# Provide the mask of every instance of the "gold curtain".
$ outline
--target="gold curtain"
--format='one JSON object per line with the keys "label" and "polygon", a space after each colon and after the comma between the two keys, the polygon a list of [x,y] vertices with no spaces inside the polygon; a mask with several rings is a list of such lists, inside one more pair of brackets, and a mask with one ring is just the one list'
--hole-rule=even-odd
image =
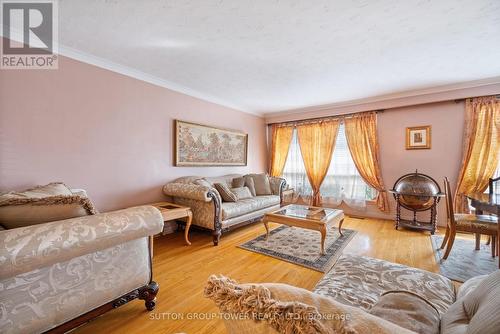
{"label": "gold curtain", "polygon": [[339,124],[339,120],[326,120],[316,123],[297,125],[297,131],[300,148],[304,164],[308,178],[313,190],[311,205],[318,207],[321,203],[320,187],[328,171],[338,131]]}
{"label": "gold curtain", "polygon": [[280,126],[276,124],[272,124],[272,138],[271,145],[270,164],[270,168],[269,172],[270,176],[274,176],[278,177],[281,176],[287,159],[288,154],[293,132],[294,126]]}
{"label": "gold curtain", "polygon": [[377,117],[375,112],[357,114],[344,120],[345,132],[349,149],[355,165],[363,180],[378,192],[376,202],[379,209],[384,212],[389,212],[389,203],[386,190],[385,190],[380,169],[379,150],[377,132]]}
{"label": "gold curtain", "polygon": [[455,194],[455,208],[457,212],[469,212],[467,201],[465,194],[471,193],[484,192],[488,186],[488,181],[494,174],[498,164],[498,158],[500,146],[500,102],[494,96],[486,97],[474,98],[466,100],[466,106],[464,139],[462,163]]}

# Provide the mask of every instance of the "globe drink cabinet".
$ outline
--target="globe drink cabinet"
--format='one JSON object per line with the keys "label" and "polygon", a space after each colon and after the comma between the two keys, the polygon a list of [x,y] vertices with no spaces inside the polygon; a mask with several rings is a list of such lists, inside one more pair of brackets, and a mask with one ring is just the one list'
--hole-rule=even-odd
{"label": "globe drink cabinet", "polygon": [[[435,233],[437,221],[437,205],[440,199],[444,194],[442,193],[438,183],[434,179],[427,175],[416,172],[401,176],[395,183],[391,191],[397,203],[395,228],[403,227],[413,229],[430,231],[432,235]],[[430,210],[430,221],[426,222],[417,220],[417,212],[427,211]],[[413,212],[413,219],[411,220],[401,218],[401,208],[408,210]]]}

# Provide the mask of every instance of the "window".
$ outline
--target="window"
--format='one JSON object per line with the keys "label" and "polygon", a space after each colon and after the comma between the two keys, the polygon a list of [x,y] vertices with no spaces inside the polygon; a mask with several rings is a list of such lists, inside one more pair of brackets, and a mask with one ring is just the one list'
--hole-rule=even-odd
{"label": "window", "polygon": [[[352,159],[347,143],[343,123],[339,128],[338,134],[331,163],[326,177],[320,189],[324,201],[337,205],[343,200],[349,205],[354,206],[364,206],[366,201],[375,198],[376,194],[375,190],[366,184],[359,174]],[[284,169],[283,176],[299,195],[311,195],[312,189],[309,183],[306,173],[301,154],[296,130],[294,130],[288,156]]]}
{"label": "window", "polygon": [[[498,182],[493,183],[493,193],[500,195],[500,181],[496,181]],[[494,176],[493,174],[492,178],[496,178],[500,177],[500,163],[499,163],[496,170]],[[488,193],[489,193],[489,187],[488,187],[485,192]],[[499,160],[500,162],[500,159]]]}

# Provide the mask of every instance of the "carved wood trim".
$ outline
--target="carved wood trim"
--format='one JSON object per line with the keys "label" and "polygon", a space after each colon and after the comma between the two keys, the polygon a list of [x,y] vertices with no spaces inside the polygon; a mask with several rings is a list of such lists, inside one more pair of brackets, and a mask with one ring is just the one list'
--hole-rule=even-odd
{"label": "carved wood trim", "polygon": [[213,242],[215,246],[217,246],[220,239],[220,237],[222,233],[222,225],[220,219],[221,204],[218,197],[213,191],[208,191],[207,196],[213,201],[214,205],[214,229],[212,233],[213,237]]}

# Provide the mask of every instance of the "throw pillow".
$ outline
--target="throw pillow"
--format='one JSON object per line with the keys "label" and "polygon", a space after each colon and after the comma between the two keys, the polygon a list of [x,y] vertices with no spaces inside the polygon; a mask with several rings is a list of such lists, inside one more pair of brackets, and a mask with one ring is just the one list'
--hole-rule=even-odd
{"label": "throw pillow", "polygon": [[237,177],[232,179],[232,187],[235,188],[240,188],[245,186],[245,181],[244,177]]}
{"label": "throw pillow", "polygon": [[7,229],[15,228],[54,221],[68,219],[98,213],[89,198],[73,194],[69,188],[63,183],[59,182],[37,187],[20,192],[11,192],[0,195],[0,224]]}
{"label": "throw pillow", "polygon": [[213,301],[223,313],[237,316],[223,316],[224,321],[231,333],[248,333],[248,328],[252,328],[252,333],[314,333],[374,333],[381,334],[390,333],[407,334],[414,333],[383,319],[374,316],[356,307],[345,305],[331,298],[313,293],[307,290],[284,284],[274,283],[246,284],[240,284],[226,277],[211,275],[205,288],[205,296]]}
{"label": "throw pillow", "polygon": [[245,183],[244,185],[249,188],[250,192],[251,192],[252,196],[256,196],[256,193],[255,186],[253,178],[249,176],[246,176],[244,177]]}
{"label": "throw pillow", "polygon": [[474,290],[470,291],[451,305],[441,318],[441,333],[459,333],[482,334],[498,334],[500,326],[500,270],[496,270],[481,281]]}
{"label": "throw pillow", "polygon": [[238,200],[236,195],[233,193],[225,183],[214,183],[214,186],[221,196],[222,200],[225,202],[235,202]]}
{"label": "throw pillow", "polygon": [[249,176],[253,179],[254,183],[256,196],[271,195],[272,195],[271,185],[270,184],[268,176],[265,174],[250,174]]}
{"label": "throw pillow", "polygon": [[391,322],[402,327],[418,333],[433,334],[438,334],[440,331],[440,315],[437,309],[429,302],[420,296],[408,291],[390,291],[383,294],[376,303],[369,311],[371,314]]}
{"label": "throw pillow", "polygon": [[476,276],[469,279],[461,285],[458,289],[457,295],[456,296],[456,300],[458,300],[465,296],[469,293],[477,288],[477,286],[489,275],[478,275],[480,276]]}
{"label": "throw pillow", "polygon": [[240,187],[238,188],[232,188],[231,190],[236,196],[238,200],[246,199],[251,198],[253,197],[248,187]]}

